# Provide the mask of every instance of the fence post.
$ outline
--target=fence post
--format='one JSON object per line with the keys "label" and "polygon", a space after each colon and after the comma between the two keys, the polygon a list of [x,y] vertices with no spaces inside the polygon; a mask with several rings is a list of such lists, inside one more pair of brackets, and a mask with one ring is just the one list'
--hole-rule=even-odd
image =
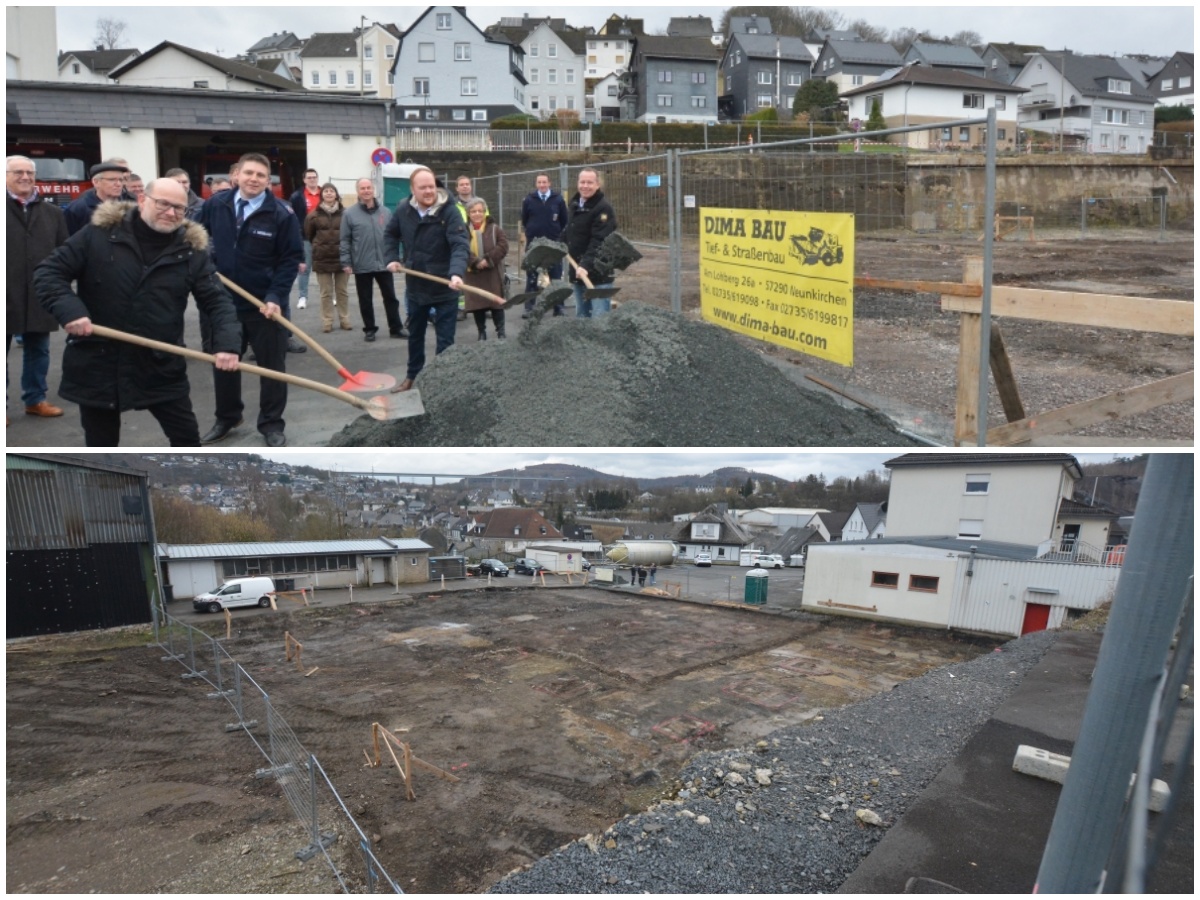
{"label": "fence post", "polygon": [[1164,193],[1157,198],[1159,202],[1160,224],[1160,241],[1165,240],[1165,236],[1167,223],[1167,198]]}
{"label": "fence post", "polygon": [[986,163],[984,217],[983,226],[982,305],[980,323],[979,367],[977,388],[978,400],[978,411],[977,446],[986,446],[987,440],[988,400],[988,385],[991,321],[991,291],[993,272],[994,230],[992,226],[995,214],[997,129],[995,106],[988,108],[986,132]]}
{"label": "fence post", "polygon": [[308,760],[308,767],[310,778],[311,828],[311,838],[314,846],[319,846],[321,837],[319,826],[316,773],[316,760],[314,755],[310,753]]}
{"label": "fence post", "polygon": [[709,147],[708,136],[708,124],[707,120],[703,124],[704,144],[704,148],[706,151]]}
{"label": "fence post", "polygon": [[648,152],[652,154],[654,151],[652,128],[652,123],[647,120],[647,140]]}
{"label": "fence post", "polygon": [[504,216],[504,175],[502,172],[498,174],[497,190],[498,194],[497,202],[499,209],[499,225],[502,231],[505,227]]}
{"label": "fence post", "polygon": [[1088,198],[1081,198],[1081,237],[1086,239],[1087,233],[1087,208]]}
{"label": "fence post", "polygon": [[679,281],[680,245],[677,218],[677,207],[681,201],[679,191],[680,186],[677,178],[679,151],[668,149],[666,155],[668,239],[671,287],[671,311],[677,314],[681,312],[681,294]]}

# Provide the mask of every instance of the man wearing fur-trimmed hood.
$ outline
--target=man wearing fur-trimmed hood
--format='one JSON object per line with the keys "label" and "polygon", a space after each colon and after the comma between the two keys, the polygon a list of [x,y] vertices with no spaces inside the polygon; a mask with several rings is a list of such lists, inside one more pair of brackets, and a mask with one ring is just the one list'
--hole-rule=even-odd
{"label": "man wearing fur-trimmed hood", "polygon": [[42,305],[65,327],[68,337],[63,359],[60,397],[78,404],[87,446],[118,446],[122,411],[146,408],[156,419],[173,446],[200,446],[199,426],[192,408],[185,357],[95,335],[92,323],[183,347],[184,317],[189,292],[212,321],[215,367],[229,372],[237,368],[241,336],[232,300],[222,287],[208,253],[208,235],[201,226],[185,219],[187,195],[179,183],[170,178],[153,180],[137,203],[109,201],[96,208],[90,223],[51,254],[35,271],[34,282]]}

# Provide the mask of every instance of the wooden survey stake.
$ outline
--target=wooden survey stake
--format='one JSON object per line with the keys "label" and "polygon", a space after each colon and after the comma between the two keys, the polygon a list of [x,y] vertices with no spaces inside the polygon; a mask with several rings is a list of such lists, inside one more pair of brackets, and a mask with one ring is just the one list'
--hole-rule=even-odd
{"label": "wooden survey stake", "polygon": [[[383,736],[383,745],[387,750],[405,784],[407,800],[412,801],[416,799],[412,784],[412,770],[414,766],[429,772],[452,783],[459,783],[461,779],[412,755],[411,746],[407,743],[402,741],[386,728],[376,722],[372,724],[372,741],[374,753],[373,759],[368,755],[368,763],[372,768],[379,767],[382,761],[380,750],[380,737]],[[402,759],[397,757],[396,748],[401,751]]]}

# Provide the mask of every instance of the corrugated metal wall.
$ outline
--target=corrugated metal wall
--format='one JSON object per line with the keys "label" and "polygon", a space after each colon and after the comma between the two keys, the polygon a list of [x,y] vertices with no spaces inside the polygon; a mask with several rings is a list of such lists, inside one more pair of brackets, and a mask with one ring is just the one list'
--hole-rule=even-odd
{"label": "corrugated metal wall", "polygon": [[84,548],[90,545],[146,542],[146,510],[142,509],[142,490],[140,477],[82,468],[63,467],[49,470],[8,469],[6,473],[6,530],[8,551]]}

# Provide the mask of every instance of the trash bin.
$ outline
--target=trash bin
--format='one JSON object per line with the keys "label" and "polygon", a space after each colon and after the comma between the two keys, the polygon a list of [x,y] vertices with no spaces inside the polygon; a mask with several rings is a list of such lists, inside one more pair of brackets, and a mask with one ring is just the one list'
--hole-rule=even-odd
{"label": "trash bin", "polygon": [[285,592],[295,591],[295,578],[275,578],[276,591]]}
{"label": "trash bin", "polygon": [[750,571],[746,574],[744,601],[747,605],[763,605],[767,604],[768,586],[768,574],[766,570],[757,568]]}
{"label": "trash bin", "polygon": [[173,585],[167,584],[163,584],[162,589],[164,602],[168,603],[174,601],[173,590]]}

